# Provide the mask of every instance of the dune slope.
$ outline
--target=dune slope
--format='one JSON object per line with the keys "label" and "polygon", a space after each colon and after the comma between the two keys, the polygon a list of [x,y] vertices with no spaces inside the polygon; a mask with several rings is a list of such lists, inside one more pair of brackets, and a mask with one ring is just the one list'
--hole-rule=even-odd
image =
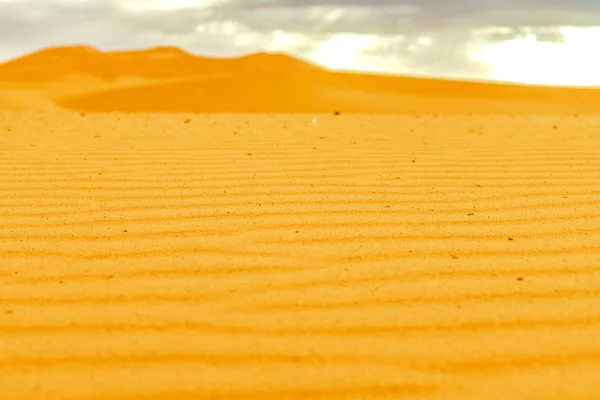
{"label": "dune slope", "polygon": [[322,71],[311,73],[292,71],[274,72],[275,68],[269,71],[241,70],[197,78],[170,82],[122,87],[58,98],[55,103],[65,108],[82,111],[97,112],[123,111],[132,112],[145,112],[228,113],[232,112],[253,113],[329,113],[337,110],[346,113],[385,113],[392,114],[421,112],[462,113],[466,110],[475,113],[486,113],[551,114],[600,113],[600,90],[592,89],[521,87],[506,85],[426,80],[406,78],[385,78],[382,82],[378,76],[360,76]]}
{"label": "dune slope", "polygon": [[125,114],[87,115],[59,111],[52,113],[0,113],[0,387],[3,399],[397,399],[594,399],[600,391],[597,375],[600,358],[600,135],[598,117],[456,116],[320,116],[311,124],[312,115],[179,115]]}
{"label": "dune slope", "polygon": [[[342,83],[337,82],[335,78],[322,73],[312,74],[308,77],[297,76],[294,71],[283,71],[276,74],[269,70],[265,71],[248,69],[215,74],[206,77],[175,82],[150,84],[123,88],[111,89],[90,94],[59,99],[57,103],[63,107],[86,111],[169,112],[280,112],[288,113],[317,112],[330,112],[336,98],[336,94],[343,94],[345,89]],[[345,100],[352,105],[352,99]]]}

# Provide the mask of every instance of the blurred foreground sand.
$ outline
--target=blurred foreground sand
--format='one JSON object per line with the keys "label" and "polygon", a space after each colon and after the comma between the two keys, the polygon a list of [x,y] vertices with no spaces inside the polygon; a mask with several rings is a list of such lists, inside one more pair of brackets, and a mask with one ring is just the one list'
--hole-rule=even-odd
{"label": "blurred foreground sand", "polygon": [[251,399],[597,399],[600,351],[600,116],[352,116],[312,115],[232,115],[88,114],[69,112],[4,112],[0,113],[0,386],[3,399]]}

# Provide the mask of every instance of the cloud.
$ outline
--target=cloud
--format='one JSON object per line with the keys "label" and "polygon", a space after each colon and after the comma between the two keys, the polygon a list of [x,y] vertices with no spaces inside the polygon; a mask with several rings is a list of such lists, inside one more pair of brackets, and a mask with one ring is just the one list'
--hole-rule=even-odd
{"label": "cloud", "polygon": [[492,44],[534,39],[536,43],[566,44],[564,26],[581,27],[600,25],[600,2],[591,0],[465,0],[136,0],[0,0],[0,37],[8,39],[0,43],[0,60],[10,58],[48,46],[65,44],[86,43],[105,49],[136,48],[158,45],[177,45],[197,53],[227,56],[242,54],[258,50],[285,51],[339,68],[483,78],[494,76],[494,67],[477,55],[484,47]]}

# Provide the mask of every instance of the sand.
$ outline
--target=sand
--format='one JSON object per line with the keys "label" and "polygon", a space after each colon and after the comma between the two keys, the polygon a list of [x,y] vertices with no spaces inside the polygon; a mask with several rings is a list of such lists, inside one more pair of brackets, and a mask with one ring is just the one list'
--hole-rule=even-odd
{"label": "sand", "polygon": [[[0,390],[3,399],[595,399],[600,391],[600,184],[600,115],[537,112],[473,114],[469,109],[439,108],[437,115],[409,112],[393,115],[297,113],[293,114],[90,113],[51,107],[41,110],[28,109],[22,105],[0,111]],[[496,100],[510,110],[514,100]]]}

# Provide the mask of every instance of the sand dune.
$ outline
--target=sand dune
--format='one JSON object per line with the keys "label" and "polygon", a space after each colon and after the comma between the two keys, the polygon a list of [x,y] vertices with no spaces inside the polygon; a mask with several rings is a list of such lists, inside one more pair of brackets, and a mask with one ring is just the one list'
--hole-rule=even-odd
{"label": "sand dune", "polygon": [[89,114],[56,112],[0,112],[0,390],[3,399],[441,399],[594,399],[600,391],[597,378],[600,361],[600,118],[589,116],[333,116],[293,115]]}
{"label": "sand dune", "polygon": [[239,71],[265,71],[273,73],[278,71],[315,72],[327,72],[322,69],[292,57],[280,54],[259,53],[233,58],[215,58],[193,55],[181,49],[172,47],[160,47],[138,50],[104,52],[87,46],[74,46],[44,49],[0,65],[0,83],[12,85],[16,83],[42,84],[47,83],[83,80],[98,80],[118,84],[124,79],[141,79],[144,83],[148,80],[160,82],[199,77],[208,77]]}
{"label": "sand dune", "polygon": [[466,110],[474,113],[567,114],[600,112],[600,89],[566,88],[492,84],[487,83],[333,72],[286,55],[261,53],[235,58],[214,58],[197,56],[176,48],[162,47],[133,51],[104,52],[84,46],[45,49],[0,65],[0,87],[12,89],[34,90],[60,107],[84,112],[194,112],[227,113],[234,112],[257,113],[330,113],[337,110],[347,113],[403,113],[426,112],[462,113]]}

